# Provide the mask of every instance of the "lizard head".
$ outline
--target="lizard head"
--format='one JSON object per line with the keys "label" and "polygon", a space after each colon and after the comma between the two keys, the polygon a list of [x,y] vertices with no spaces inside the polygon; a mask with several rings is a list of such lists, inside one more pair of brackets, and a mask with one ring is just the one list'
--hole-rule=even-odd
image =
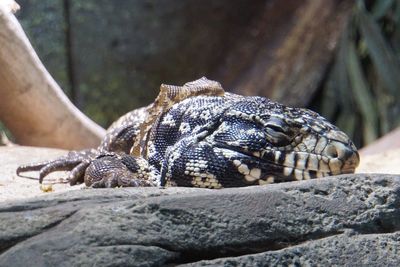
{"label": "lizard head", "polygon": [[[359,155],[356,148],[347,135],[320,115],[310,110],[301,108],[292,108],[273,102],[266,98],[260,97],[246,97],[234,103],[225,113],[221,121],[226,125],[221,127],[222,131],[215,136],[215,141],[254,159],[254,164],[243,169],[256,169],[257,177],[246,176],[246,180],[251,181],[256,178],[269,182],[274,182],[309,179],[354,172],[359,163]],[[239,171],[243,162],[236,160],[235,164]],[[223,131],[229,128],[229,133]]]}

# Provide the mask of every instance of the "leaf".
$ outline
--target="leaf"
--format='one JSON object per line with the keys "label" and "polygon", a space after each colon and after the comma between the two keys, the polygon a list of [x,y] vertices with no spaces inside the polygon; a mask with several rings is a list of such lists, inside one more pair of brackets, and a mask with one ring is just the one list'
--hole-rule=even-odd
{"label": "leaf", "polygon": [[375,101],[377,108],[379,118],[380,126],[380,134],[386,134],[392,129],[391,124],[394,122],[389,118],[388,111],[390,109],[391,103],[390,95],[388,94],[386,89],[382,87],[382,83],[379,78],[376,74],[377,73],[370,68],[370,70],[367,74],[370,78],[371,87],[376,97],[376,101]]}
{"label": "leaf", "polygon": [[350,35],[353,28],[350,23],[344,31],[343,35],[340,40],[339,47],[340,47],[338,52],[337,59],[337,63],[335,67],[335,75],[338,82],[338,95],[343,108],[350,108],[354,106],[353,97],[351,93],[348,75],[346,64],[346,59],[348,58],[347,47],[348,42],[350,42]]}
{"label": "leaf", "polygon": [[368,50],[372,61],[377,72],[384,85],[390,92],[394,96],[398,99],[400,99],[400,90],[398,90],[400,83],[400,63],[396,55],[386,41],[377,23],[367,13],[363,5],[358,5],[357,17],[359,22],[358,24],[362,37],[365,41]]}
{"label": "leaf", "polygon": [[394,21],[398,24],[399,22],[400,24],[400,1],[398,0],[396,0],[396,3],[393,16]]}
{"label": "leaf", "polygon": [[355,133],[356,119],[356,114],[353,112],[349,112],[349,110],[342,110],[337,120],[337,126],[343,131],[351,138],[353,139],[354,133]]}
{"label": "leaf", "polygon": [[335,91],[336,87],[336,82],[333,78],[332,72],[329,78],[323,91],[323,94],[321,98],[321,104],[320,109],[322,114],[329,120],[333,120],[335,114],[337,109],[338,103],[337,95]]}
{"label": "leaf", "polygon": [[375,1],[375,3],[372,9],[372,13],[373,17],[377,20],[385,16],[388,12],[389,8],[391,8],[394,2],[393,0],[378,0],[380,1]]}
{"label": "leaf", "polygon": [[363,74],[361,64],[359,60],[355,46],[353,42],[349,41],[347,46],[348,48],[348,56],[346,59],[346,66],[348,71],[349,79],[354,97],[355,102],[357,106],[361,113],[364,123],[364,130],[363,128],[365,143],[370,143],[378,137],[378,123],[376,107],[372,98],[368,84]]}

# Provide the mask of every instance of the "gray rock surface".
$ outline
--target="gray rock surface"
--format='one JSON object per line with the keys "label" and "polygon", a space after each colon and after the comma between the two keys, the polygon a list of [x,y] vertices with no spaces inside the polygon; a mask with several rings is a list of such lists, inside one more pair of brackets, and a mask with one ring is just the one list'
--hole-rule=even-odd
{"label": "gray rock surface", "polygon": [[28,200],[9,202],[0,205],[0,266],[55,266],[157,266],[186,264],[192,266],[255,266],[276,265],[313,266],[317,265],[390,266],[398,265],[400,245],[400,175],[368,175],[358,174],[339,176],[317,180],[233,189],[209,190],[182,188],[143,188],[88,190],[81,190],[49,195]]}

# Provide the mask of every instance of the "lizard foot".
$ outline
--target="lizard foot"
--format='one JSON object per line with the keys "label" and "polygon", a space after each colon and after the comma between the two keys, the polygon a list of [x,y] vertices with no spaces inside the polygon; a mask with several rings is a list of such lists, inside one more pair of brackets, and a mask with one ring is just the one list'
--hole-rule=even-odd
{"label": "lizard foot", "polygon": [[95,188],[104,187],[115,187],[119,186],[126,187],[134,187],[155,186],[159,175],[158,171],[149,165],[145,159],[124,154],[120,155],[110,152],[103,153],[93,149],[94,150],[74,151],[70,152],[66,155],[53,160],[34,164],[19,166],[16,171],[17,175],[23,172],[34,171],[39,171],[39,182],[42,183],[45,177],[52,172],[57,171],[70,171],[68,179],[71,186],[83,182],[87,185]]}
{"label": "lizard foot", "polygon": [[158,175],[158,171],[149,166],[148,162],[142,158],[134,157],[130,155],[114,155],[99,156],[96,160],[92,161],[86,170],[84,178],[85,185],[95,188],[104,187],[110,188],[111,187],[140,187],[155,186]]}

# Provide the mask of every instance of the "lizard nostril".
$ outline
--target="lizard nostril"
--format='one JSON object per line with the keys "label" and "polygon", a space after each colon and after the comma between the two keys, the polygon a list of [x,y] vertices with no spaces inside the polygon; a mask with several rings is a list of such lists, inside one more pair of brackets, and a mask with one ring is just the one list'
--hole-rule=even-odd
{"label": "lizard nostril", "polygon": [[354,173],[355,169],[359,163],[359,156],[356,149],[354,149],[350,146],[341,142],[335,140],[331,140],[325,147],[321,154],[329,159],[327,160],[330,172],[335,175],[347,173]]}
{"label": "lizard nostril", "polygon": [[326,156],[330,157],[331,158],[337,158],[338,156],[338,151],[337,147],[331,144],[327,145],[327,146],[325,150]]}
{"label": "lizard nostril", "polygon": [[359,163],[359,156],[357,150],[352,148],[352,147],[340,142],[335,141],[331,141],[325,148],[322,154],[327,157],[328,157],[332,160],[330,164],[334,164],[330,167],[334,169],[333,165],[337,164],[338,160],[341,162],[340,166],[338,170],[340,169],[340,173],[352,173]]}

